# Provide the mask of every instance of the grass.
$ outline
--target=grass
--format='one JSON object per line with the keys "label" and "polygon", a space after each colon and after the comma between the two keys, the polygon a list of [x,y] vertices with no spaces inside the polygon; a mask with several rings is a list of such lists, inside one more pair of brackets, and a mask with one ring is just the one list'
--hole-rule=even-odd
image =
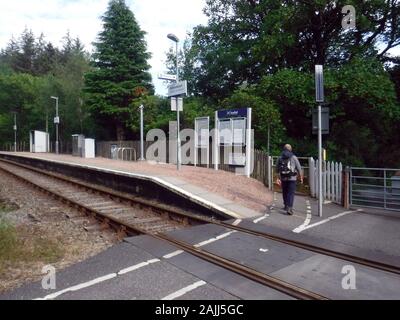
{"label": "grass", "polygon": [[11,267],[21,262],[39,262],[52,263],[57,261],[63,257],[64,251],[57,241],[44,237],[40,237],[30,234],[28,227],[22,227],[16,228],[5,218],[1,216],[6,210],[4,205],[0,206],[0,275],[4,272],[7,267]]}

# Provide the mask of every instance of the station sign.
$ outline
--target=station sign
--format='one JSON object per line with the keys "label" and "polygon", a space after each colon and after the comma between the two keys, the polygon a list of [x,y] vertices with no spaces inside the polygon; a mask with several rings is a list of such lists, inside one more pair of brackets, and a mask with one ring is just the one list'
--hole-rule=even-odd
{"label": "station sign", "polygon": [[186,81],[182,81],[175,83],[173,83],[169,86],[168,91],[168,97],[173,97],[183,95],[187,95],[187,81],[185,80]]}
{"label": "station sign", "polygon": [[168,74],[159,74],[158,77],[158,79],[162,80],[171,81],[176,81],[177,78],[176,75]]}
{"label": "station sign", "polygon": [[[321,128],[322,134],[329,134],[329,107],[322,107],[321,110]],[[313,111],[312,116],[312,130],[313,134],[318,134],[318,111],[316,107]]]}
{"label": "station sign", "polygon": [[246,108],[241,108],[241,109],[223,110],[218,111],[218,117],[219,119],[230,118],[235,118],[239,117],[246,118],[248,115],[248,109]]}
{"label": "station sign", "polygon": [[171,99],[171,111],[177,111],[177,106],[180,112],[184,111],[183,110],[183,98],[179,98],[173,97]]}
{"label": "station sign", "polygon": [[315,82],[316,102],[324,102],[324,83],[323,70],[323,66],[321,65],[315,65]]}

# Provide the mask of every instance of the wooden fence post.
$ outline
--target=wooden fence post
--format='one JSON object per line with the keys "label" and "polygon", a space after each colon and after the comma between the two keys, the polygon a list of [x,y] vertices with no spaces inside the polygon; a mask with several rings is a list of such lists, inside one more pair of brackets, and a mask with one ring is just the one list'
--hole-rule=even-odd
{"label": "wooden fence post", "polygon": [[348,180],[350,180],[350,169],[351,168],[347,167],[342,172],[342,193],[341,191],[342,199],[342,204],[345,209],[349,209],[350,207],[350,185],[348,184],[352,183]]}

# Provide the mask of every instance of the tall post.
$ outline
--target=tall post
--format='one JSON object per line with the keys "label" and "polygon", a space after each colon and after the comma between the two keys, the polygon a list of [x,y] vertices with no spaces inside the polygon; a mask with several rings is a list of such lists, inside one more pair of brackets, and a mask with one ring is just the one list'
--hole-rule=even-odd
{"label": "tall post", "polygon": [[[180,170],[181,166],[181,150],[180,131],[180,114],[178,98],[177,99],[177,170]],[[178,55],[178,41],[176,41],[176,83],[180,82],[179,81],[179,74]]]}
{"label": "tall post", "polygon": [[215,124],[214,128],[213,147],[213,153],[214,169],[217,170],[219,169],[219,154],[220,150],[219,139],[219,126],[218,111],[215,111]]}
{"label": "tall post", "polygon": [[319,159],[318,164],[318,186],[319,184],[318,193],[318,213],[319,217],[322,217],[322,206],[323,202],[322,183],[322,160],[323,162],[322,153],[322,121],[321,110],[321,106],[319,103],[318,108],[318,154],[319,152],[318,159]]}
{"label": "tall post", "polygon": [[55,100],[56,102],[56,116],[54,119],[54,124],[56,124],[56,144],[55,148],[56,150],[56,154],[59,154],[59,106],[58,104],[59,98],[54,96],[51,96],[50,98]]}
{"label": "tall post", "polygon": [[56,127],[56,154],[59,154],[59,120],[58,122],[59,117],[58,110],[59,112],[58,99],[57,97],[56,102],[56,116],[57,120]]}
{"label": "tall post", "polygon": [[322,165],[323,161],[322,150],[322,109],[321,105],[324,101],[324,88],[323,69],[323,65],[315,65],[315,71],[316,101],[318,104],[318,213],[319,217],[322,217],[322,207],[324,199],[323,200],[322,183]]}
{"label": "tall post", "polygon": [[143,112],[144,106],[142,105],[139,107],[140,111],[140,152],[141,150],[140,157],[139,161],[144,161],[144,127]]}
{"label": "tall post", "polygon": [[17,152],[17,130],[16,115],[16,111],[14,114],[14,129],[13,127],[14,131],[14,152]]}
{"label": "tall post", "polygon": [[267,140],[267,153],[269,157],[270,155],[270,123],[268,123],[268,130],[267,135],[268,133]]}

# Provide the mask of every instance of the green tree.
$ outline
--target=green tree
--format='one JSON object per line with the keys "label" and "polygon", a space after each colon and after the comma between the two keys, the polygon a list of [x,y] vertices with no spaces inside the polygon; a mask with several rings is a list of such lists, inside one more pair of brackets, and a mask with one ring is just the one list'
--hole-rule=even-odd
{"label": "green tree", "polygon": [[110,0],[107,12],[103,17],[103,30],[98,37],[98,41],[94,43],[95,49],[93,56],[93,70],[86,74],[85,81],[86,103],[89,107],[91,114],[100,123],[111,130],[106,137],[123,140],[127,131],[127,122],[129,122],[129,114],[133,100],[145,94],[152,94],[154,90],[151,81],[151,76],[148,71],[150,67],[147,62],[151,55],[146,51],[145,32],[141,30],[133,14],[127,6],[124,0]]}
{"label": "green tree", "polygon": [[[244,83],[254,84],[259,82],[263,76],[274,73],[284,68],[312,72],[315,64],[337,67],[348,62],[357,56],[378,58],[382,61],[392,60],[387,51],[400,45],[400,2],[391,0],[379,0],[369,1],[357,0],[349,1],[345,0],[285,1],[270,0],[258,1],[208,0],[204,11],[208,18],[208,24],[198,26],[194,29],[191,44],[191,55],[195,57],[192,67],[196,79],[195,83],[197,92],[216,99],[227,97]],[[342,29],[342,8],[349,4],[354,5],[356,12],[356,28],[349,30]]]}

